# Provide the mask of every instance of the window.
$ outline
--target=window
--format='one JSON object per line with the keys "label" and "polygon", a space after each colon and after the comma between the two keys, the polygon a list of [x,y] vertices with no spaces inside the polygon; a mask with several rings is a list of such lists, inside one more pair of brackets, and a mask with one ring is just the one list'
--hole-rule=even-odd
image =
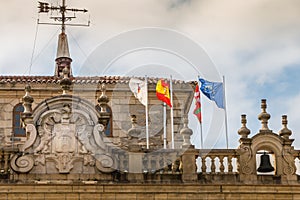
{"label": "window", "polygon": [[110,118],[108,122],[107,126],[104,133],[105,133],[106,136],[112,136],[112,112],[110,107],[108,106],[107,105],[106,110],[109,114],[110,112]]}
{"label": "window", "polygon": [[23,127],[22,129],[21,115],[24,111],[24,108],[22,104],[20,103],[16,105],[13,109],[13,131],[14,137],[25,137],[26,135],[25,129]]}
{"label": "window", "polygon": [[[106,110],[110,115],[110,117],[105,130],[104,133],[106,136],[111,137],[113,136],[112,131],[113,130],[112,127],[113,129],[112,124],[112,111],[110,107],[108,106],[106,106]],[[100,106],[98,105],[97,104],[96,109],[99,113],[101,110]]]}

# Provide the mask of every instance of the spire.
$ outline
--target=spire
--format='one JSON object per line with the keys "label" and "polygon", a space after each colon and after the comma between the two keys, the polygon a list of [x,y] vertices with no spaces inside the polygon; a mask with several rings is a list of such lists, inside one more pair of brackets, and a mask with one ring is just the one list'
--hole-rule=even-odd
{"label": "spire", "polygon": [[67,68],[69,72],[68,73],[68,77],[72,76],[72,72],[71,65],[72,60],[70,57],[69,49],[68,44],[67,36],[64,31],[59,36],[58,43],[56,60],[55,76],[58,77],[62,77],[63,75],[63,69]]}
{"label": "spire", "polygon": [[[85,9],[68,8],[66,4],[66,0],[62,0],[62,4],[59,6],[50,6],[49,3],[45,2],[39,2],[39,13],[48,13],[50,10],[52,15],[52,11],[57,11],[59,12],[61,16],[50,16],[52,17],[50,18],[54,20],[61,23],[40,23],[38,24],[43,24],[60,25],[61,27],[61,34],[59,35],[57,53],[56,60],[55,76],[58,77],[65,77],[64,73],[63,75],[63,71],[66,67],[68,69],[68,73],[67,76],[70,77],[72,76],[72,72],[71,65],[72,60],[70,56],[67,37],[66,32],[65,34],[66,25],[81,26],[89,26],[90,21],[88,24],[66,24],[67,21],[71,21],[72,19],[76,18],[75,13],[78,12],[87,13],[85,12],[89,12]],[[74,12],[74,16],[69,16],[68,17],[67,12]]]}
{"label": "spire", "polygon": [[57,58],[65,57],[70,58],[69,48],[68,45],[68,41],[67,36],[63,31],[59,36],[58,44],[57,53]]}

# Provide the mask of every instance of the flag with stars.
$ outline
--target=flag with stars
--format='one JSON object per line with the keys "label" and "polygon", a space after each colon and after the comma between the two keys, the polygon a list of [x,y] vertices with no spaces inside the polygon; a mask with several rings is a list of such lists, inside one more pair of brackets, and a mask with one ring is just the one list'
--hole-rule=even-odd
{"label": "flag with stars", "polygon": [[222,109],[225,109],[224,104],[223,87],[223,83],[221,82],[212,82],[205,80],[201,78],[199,78],[199,80],[201,83],[200,91],[201,89],[201,91],[206,97],[215,102],[218,107]]}

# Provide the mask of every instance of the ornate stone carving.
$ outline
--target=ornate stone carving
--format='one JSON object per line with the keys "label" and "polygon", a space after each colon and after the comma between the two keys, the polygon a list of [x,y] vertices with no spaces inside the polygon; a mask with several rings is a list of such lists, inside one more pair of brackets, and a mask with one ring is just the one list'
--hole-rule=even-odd
{"label": "ornate stone carving", "polygon": [[239,161],[240,165],[240,172],[246,174],[250,174],[256,169],[254,169],[250,167],[249,163],[253,157],[253,154],[250,147],[245,146],[241,146],[239,149],[240,159]]}
{"label": "ornate stone carving", "polygon": [[24,145],[20,148],[20,151],[23,152],[33,145],[33,144],[35,141],[37,134],[37,132],[33,124],[28,124],[26,127],[26,132],[29,137],[28,138]]}
{"label": "ornate stone carving", "polygon": [[98,146],[99,147],[103,149],[104,151],[104,148],[102,148],[106,145],[104,143],[102,134],[104,130],[104,126],[101,124],[99,124],[95,126],[93,130],[93,135],[95,139],[95,141]]}
{"label": "ornate stone carving", "polygon": [[[73,99],[65,95],[59,98],[41,105],[34,111],[39,117],[34,116],[36,127],[32,124],[26,124],[26,130],[28,135],[28,139],[24,145],[20,147],[20,151],[24,153],[20,156],[15,156],[11,163],[12,168],[17,172],[24,173],[28,173],[36,166],[39,171],[43,171],[49,173],[83,173],[83,170],[94,172],[90,167],[95,167],[100,171],[105,173],[114,171],[116,168],[115,158],[108,154],[108,148],[104,141],[104,126],[98,123],[96,111],[91,109],[92,105],[89,107],[88,103],[81,100]],[[85,110],[90,107],[89,113]],[[47,106],[47,109],[41,106]],[[77,164],[82,163],[81,166]]]}
{"label": "ornate stone carving", "polygon": [[286,175],[294,175],[296,171],[296,167],[294,159],[294,157],[291,152],[287,149],[283,149],[282,151],[282,155],[284,162],[283,173]]}
{"label": "ornate stone carving", "polygon": [[96,158],[96,165],[97,169],[101,171],[102,172],[109,173],[114,171],[115,169],[114,165],[114,161],[111,156],[103,154],[101,155],[97,155]]}
{"label": "ornate stone carving", "polygon": [[13,170],[22,173],[26,173],[33,169],[34,164],[34,160],[32,156],[28,155],[24,155],[18,156],[20,155],[14,155],[14,156],[11,160],[11,166]]}

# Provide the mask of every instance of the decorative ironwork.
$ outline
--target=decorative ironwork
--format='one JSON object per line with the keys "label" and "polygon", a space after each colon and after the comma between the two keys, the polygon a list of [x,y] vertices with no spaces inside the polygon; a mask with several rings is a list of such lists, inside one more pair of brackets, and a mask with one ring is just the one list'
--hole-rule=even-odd
{"label": "decorative ironwork", "polygon": [[[60,16],[51,16],[50,19],[52,19],[57,22],[62,22],[60,23],[43,23],[39,22],[39,24],[60,25],[61,25],[63,34],[65,31],[65,27],[66,25],[73,26],[89,26],[90,22],[89,20],[87,24],[66,24],[67,21],[71,21],[76,18],[76,17],[75,13],[80,12],[85,13],[89,11],[86,9],[68,8],[66,4],[66,0],[62,0],[62,5],[58,6],[50,6],[49,3],[45,2],[37,2],[39,3],[38,7],[39,9],[39,13],[48,13],[51,11],[57,11],[62,15]],[[74,14],[74,16],[67,16],[67,12],[73,12]]]}

